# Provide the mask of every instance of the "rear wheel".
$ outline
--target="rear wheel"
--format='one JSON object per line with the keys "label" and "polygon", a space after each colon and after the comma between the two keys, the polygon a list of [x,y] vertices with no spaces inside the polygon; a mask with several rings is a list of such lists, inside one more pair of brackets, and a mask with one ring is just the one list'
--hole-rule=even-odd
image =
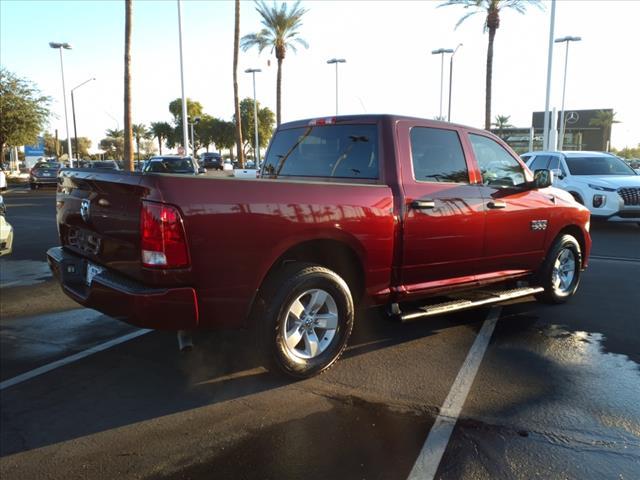
{"label": "rear wheel", "polygon": [[549,250],[547,257],[538,274],[538,279],[541,286],[546,289],[536,297],[546,303],[558,304],[566,302],[577,290],[580,278],[582,260],[580,246],[577,240],[571,235],[566,234],[557,238]]}
{"label": "rear wheel", "polygon": [[344,280],[334,272],[321,266],[299,263],[287,267],[271,281],[265,290],[266,313],[260,321],[263,326],[262,342],[269,356],[270,364],[288,375],[298,378],[307,378],[325,371],[336,362],[345,349],[353,327],[354,319],[354,306],[349,288]]}

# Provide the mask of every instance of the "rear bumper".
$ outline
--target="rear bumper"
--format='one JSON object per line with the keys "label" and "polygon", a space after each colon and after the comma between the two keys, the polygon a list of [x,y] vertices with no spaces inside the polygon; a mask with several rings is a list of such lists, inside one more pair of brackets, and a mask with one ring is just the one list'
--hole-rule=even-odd
{"label": "rear bumper", "polygon": [[87,262],[84,258],[69,252],[60,247],[55,247],[47,250],[47,259],[53,274],[60,283],[64,293],[80,304],[142,328],[170,330],[188,330],[197,328],[199,323],[198,301],[195,290],[189,287],[169,288],[150,288],[106,269],[93,278],[90,287],[85,282]]}
{"label": "rear bumper", "polygon": [[57,177],[53,176],[54,177],[30,177],[29,182],[30,184],[45,185],[57,185],[58,182]]}

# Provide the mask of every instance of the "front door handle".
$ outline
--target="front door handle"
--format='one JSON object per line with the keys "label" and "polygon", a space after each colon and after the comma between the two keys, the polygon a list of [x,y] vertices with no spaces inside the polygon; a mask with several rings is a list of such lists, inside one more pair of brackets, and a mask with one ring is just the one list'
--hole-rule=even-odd
{"label": "front door handle", "polygon": [[505,201],[499,200],[493,200],[495,201],[491,201],[487,204],[488,208],[493,209],[501,209],[506,208],[507,205]]}
{"label": "front door handle", "polygon": [[423,209],[431,209],[435,208],[435,201],[433,200],[428,199],[426,200],[416,200],[412,201],[410,205],[412,209],[422,210]]}

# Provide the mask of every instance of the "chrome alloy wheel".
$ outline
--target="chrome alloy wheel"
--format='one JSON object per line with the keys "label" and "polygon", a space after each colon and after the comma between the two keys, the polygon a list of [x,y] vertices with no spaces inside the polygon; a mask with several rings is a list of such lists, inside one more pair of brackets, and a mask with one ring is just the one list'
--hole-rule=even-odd
{"label": "chrome alloy wheel", "polygon": [[335,300],[327,291],[320,289],[310,289],[300,295],[289,305],[287,315],[283,318],[282,333],[282,341],[289,354],[300,359],[313,359],[325,351],[334,339],[338,325],[338,311]]}
{"label": "chrome alloy wheel", "polygon": [[569,248],[563,248],[559,253],[554,264],[551,282],[554,290],[561,295],[565,295],[570,293],[574,285],[574,280],[576,277],[576,257],[574,251]]}

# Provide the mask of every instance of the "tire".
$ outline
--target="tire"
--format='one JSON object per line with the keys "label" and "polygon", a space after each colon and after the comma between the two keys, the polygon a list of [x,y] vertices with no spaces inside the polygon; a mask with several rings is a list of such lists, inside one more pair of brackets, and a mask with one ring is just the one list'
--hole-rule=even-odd
{"label": "tire", "polygon": [[546,290],[535,297],[544,303],[555,304],[560,304],[566,302],[570,297],[574,295],[579,285],[582,261],[581,249],[577,240],[571,235],[565,234],[556,239],[549,250],[546,258],[537,275],[538,283]]}
{"label": "tire", "polygon": [[[297,262],[284,268],[282,272],[274,277],[264,289],[262,296],[265,303],[264,316],[258,319],[259,325],[260,344],[267,356],[268,366],[276,369],[291,377],[301,379],[308,378],[326,371],[337,361],[346,347],[353,328],[354,320],[354,305],[351,293],[347,284],[338,274],[321,266]],[[323,324],[330,328],[321,328]]]}
{"label": "tire", "polygon": [[30,185],[30,189],[33,190],[34,190],[38,189],[38,185],[34,183],[31,183]]}

